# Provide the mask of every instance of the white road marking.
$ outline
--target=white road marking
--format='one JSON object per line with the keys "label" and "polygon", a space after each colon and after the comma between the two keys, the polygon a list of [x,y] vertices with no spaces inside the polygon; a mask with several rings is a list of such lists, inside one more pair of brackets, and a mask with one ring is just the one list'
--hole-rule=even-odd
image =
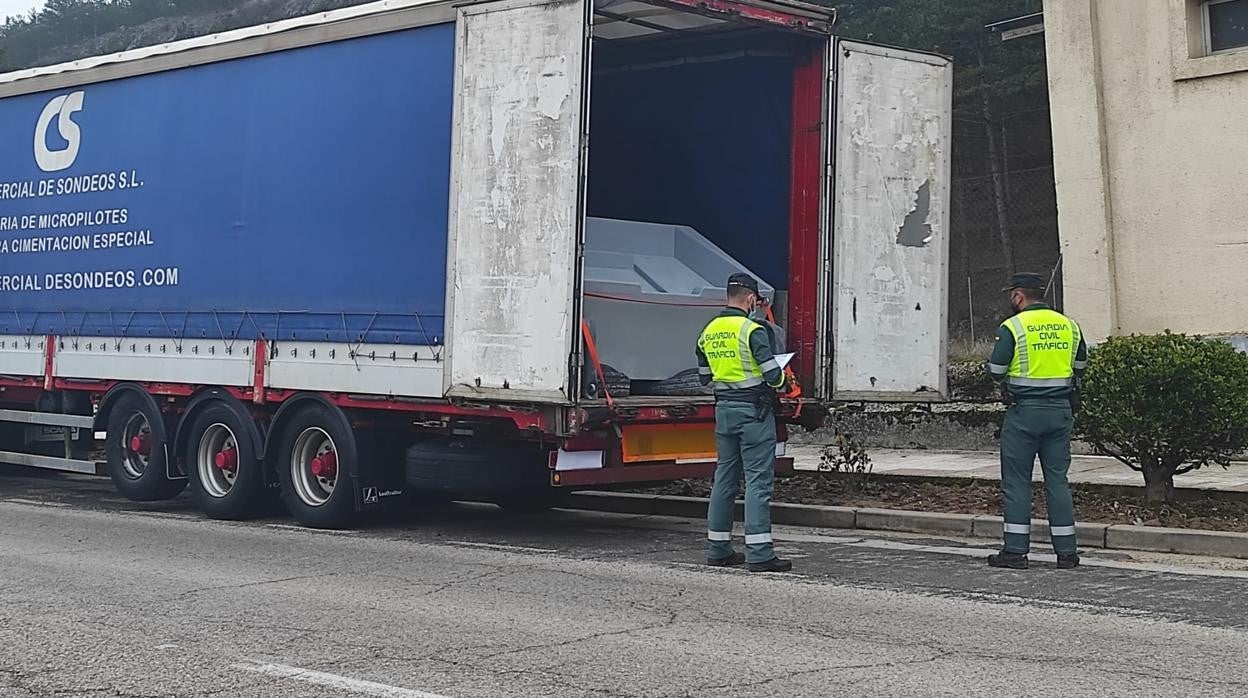
{"label": "white road marking", "polygon": [[478,548],[510,552],[519,552],[543,554],[551,554],[559,552],[553,549],[536,548],[498,544],[485,543],[466,541],[449,541],[450,545],[474,548]]}
{"label": "white road marking", "polygon": [[232,668],[272,677],[290,679],[327,687],[340,689],[363,695],[374,696],[381,698],[448,698],[441,695],[333,674],[273,663],[248,663],[234,664]]}
{"label": "white road marking", "polygon": [[70,506],[69,504],[58,502],[25,499],[19,498],[10,498],[3,500],[8,503],[22,504],[30,506],[51,507],[65,508]]}
{"label": "white road marking", "polygon": [[288,524],[274,523],[268,523],[264,525],[269,528],[306,533],[311,533],[327,535],[348,536],[356,536],[360,535],[360,531],[348,530],[324,529],[317,529],[301,526]]}

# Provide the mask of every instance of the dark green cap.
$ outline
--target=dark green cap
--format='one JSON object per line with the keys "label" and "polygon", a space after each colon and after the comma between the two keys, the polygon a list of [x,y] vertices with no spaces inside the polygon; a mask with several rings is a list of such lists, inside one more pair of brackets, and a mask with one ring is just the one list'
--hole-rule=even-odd
{"label": "dark green cap", "polygon": [[1047,286],[1045,279],[1042,275],[1034,273],[1016,273],[1011,278],[1009,285],[1001,290],[1006,291],[1011,291],[1017,289],[1029,289],[1046,290]]}
{"label": "dark green cap", "polygon": [[743,287],[751,291],[756,295],[760,295],[758,283],[753,277],[748,274],[740,273],[735,273],[730,276],[727,283],[729,287],[736,286]]}

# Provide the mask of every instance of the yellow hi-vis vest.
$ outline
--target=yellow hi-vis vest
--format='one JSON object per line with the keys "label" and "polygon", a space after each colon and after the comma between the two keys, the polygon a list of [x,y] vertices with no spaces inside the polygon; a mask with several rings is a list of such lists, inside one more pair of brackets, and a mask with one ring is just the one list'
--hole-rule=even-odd
{"label": "yellow hi-vis vest", "polygon": [[1006,384],[1027,387],[1067,387],[1073,385],[1074,367],[1081,338],[1080,329],[1074,321],[1058,312],[1046,308],[1024,311],[1007,320],[1002,324],[1013,334],[1015,342],[1014,355],[1006,374]]}
{"label": "yellow hi-vis vest", "polygon": [[763,329],[761,325],[744,316],[729,315],[715,318],[706,326],[699,340],[699,346],[706,357],[712,374],[712,387],[716,390],[744,389],[764,384],[764,374],[750,348],[750,336],[754,331]]}

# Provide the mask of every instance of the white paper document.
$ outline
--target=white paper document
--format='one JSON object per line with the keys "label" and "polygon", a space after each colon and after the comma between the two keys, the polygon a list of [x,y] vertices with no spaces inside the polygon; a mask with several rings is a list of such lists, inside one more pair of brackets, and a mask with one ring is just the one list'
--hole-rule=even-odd
{"label": "white paper document", "polygon": [[774,357],[782,371],[794,357],[796,353],[784,353],[786,354],[781,354]]}

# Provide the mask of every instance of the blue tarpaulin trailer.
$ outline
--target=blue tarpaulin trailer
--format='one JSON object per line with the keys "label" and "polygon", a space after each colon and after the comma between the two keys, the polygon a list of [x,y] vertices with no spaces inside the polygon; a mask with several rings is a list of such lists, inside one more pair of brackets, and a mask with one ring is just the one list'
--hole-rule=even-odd
{"label": "blue tarpaulin trailer", "polygon": [[[359,341],[360,336],[395,344],[440,344],[443,333],[451,138],[454,25],[441,24],[371,36],[0,100],[0,227],[6,230],[0,242],[0,333],[146,337],[222,337]],[[47,149],[66,153],[73,137],[74,158],[67,168],[46,172],[32,155],[30,134],[36,124]],[[421,66],[405,75],[403,89],[394,89],[393,65]],[[48,105],[69,95],[51,118],[40,118]]]}

